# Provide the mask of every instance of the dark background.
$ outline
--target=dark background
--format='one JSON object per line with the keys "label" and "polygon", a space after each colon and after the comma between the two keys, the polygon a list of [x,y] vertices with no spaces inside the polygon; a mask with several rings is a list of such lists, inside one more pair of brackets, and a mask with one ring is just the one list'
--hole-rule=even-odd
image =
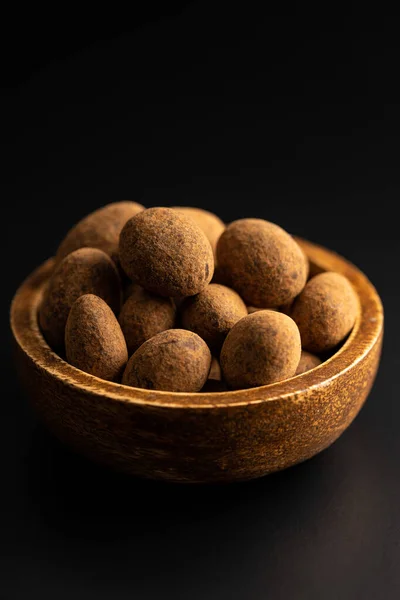
{"label": "dark background", "polygon": [[[94,598],[178,598],[231,600],[277,598],[315,599],[398,598],[400,593],[399,367],[399,269],[400,117],[398,88],[399,40],[390,15],[367,14],[352,4],[319,13],[285,6],[268,14],[258,13],[249,2],[239,9],[208,2],[148,3],[129,14],[83,13],[70,7],[46,12],[18,7],[2,18],[1,55],[1,163],[2,335],[1,339],[2,395],[0,430],[1,481],[0,544],[0,600]],[[43,430],[28,406],[12,366],[7,312],[13,293],[30,271],[53,253],[68,228],[82,216],[107,202],[130,198],[151,205],[197,205],[214,211],[227,221],[244,216],[260,216],[278,223],[289,231],[337,250],[359,266],[377,286],[385,305],[386,333],[381,368],[370,398],[356,421],[333,447],[298,467],[251,483],[221,487],[185,487],[140,481],[109,473],[69,453]]]}

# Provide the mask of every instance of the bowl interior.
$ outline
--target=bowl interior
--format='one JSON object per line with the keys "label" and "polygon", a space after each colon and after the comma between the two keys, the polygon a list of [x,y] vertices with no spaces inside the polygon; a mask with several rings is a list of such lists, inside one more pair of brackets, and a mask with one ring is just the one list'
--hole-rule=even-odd
{"label": "bowl interior", "polygon": [[287,380],[251,389],[209,393],[176,393],[138,389],[106,381],[81,371],[69,364],[52,351],[44,339],[38,327],[37,313],[46,283],[54,265],[54,260],[50,259],[36,270],[22,285],[16,293],[11,308],[11,325],[15,341],[37,366],[66,385],[88,390],[116,401],[158,406],[205,408],[272,401],[287,395],[296,395],[313,386],[319,386],[339,375],[357,361],[362,360],[379,338],[383,325],[383,308],[379,297],[374,287],[359,269],[343,258],[331,251],[297,238],[309,259],[314,273],[327,270],[341,273],[347,277],[353,285],[359,298],[360,306],[359,314],[354,327],[348,338],[336,353],[316,368]]}

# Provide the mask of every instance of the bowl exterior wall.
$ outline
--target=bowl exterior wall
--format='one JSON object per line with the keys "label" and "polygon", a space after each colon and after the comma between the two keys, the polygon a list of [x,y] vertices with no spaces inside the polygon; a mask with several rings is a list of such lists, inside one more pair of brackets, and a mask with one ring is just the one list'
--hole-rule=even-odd
{"label": "bowl exterior wall", "polygon": [[356,362],[339,376],[279,400],[217,407],[211,409],[140,405],[121,401],[112,401],[95,391],[83,390],[58,379],[36,365],[20,347],[16,344],[16,361],[20,378],[35,408],[48,428],[61,440],[79,452],[96,461],[135,475],[180,482],[217,482],[251,479],[288,467],[311,457],[332,444],[351,423],[361,408],[372,386],[378,368],[382,336],[362,360]]}

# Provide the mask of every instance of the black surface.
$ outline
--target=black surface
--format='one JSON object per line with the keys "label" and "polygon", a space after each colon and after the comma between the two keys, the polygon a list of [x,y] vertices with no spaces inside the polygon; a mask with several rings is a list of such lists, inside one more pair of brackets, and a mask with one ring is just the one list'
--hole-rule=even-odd
{"label": "black surface", "polygon": [[[182,598],[220,600],[280,598],[320,599],[397,598],[400,593],[400,520],[399,287],[398,264],[400,246],[396,211],[400,189],[399,113],[396,94],[398,65],[397,36],[374,14],[368,23],[337,13],[314,24],[306,15],[273,15],[217,13],[211,3],[176,5],[163,12],[141,12],[138,24],[96,21],[85,37],[85,21],[76,20],[77,37],[24,22],[25,43],[9,29],[3,58],[7,65],[3,87],[2,175],[1,179],[2,227],[2,402],[0,428],[1,484],[0,541],[0,599],[11,600],[31,597],[67,599]],[[106,202],[128,198],[142,200],[146,205],[193,204],[214,210],[227,221],[244,216],[261,216],[311,240],[333,248],[354,262],[370,277],[382,296],[386,314],[386,333],[382,363],[374,389],[356,421],[332,448],[302,465],[252,483],[222,487],[184,487],[150,483],[109,473],[71,454],[50,437],[37,422],[20,389],[11,361],[7,314],[12,295],[25,276],[52,253],[71,223]]]}

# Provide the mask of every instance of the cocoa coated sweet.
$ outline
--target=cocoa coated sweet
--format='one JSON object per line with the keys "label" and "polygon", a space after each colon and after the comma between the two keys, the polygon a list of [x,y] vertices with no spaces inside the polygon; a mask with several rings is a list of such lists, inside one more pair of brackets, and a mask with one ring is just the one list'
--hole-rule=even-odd
{"label": "cocoa coated sweet", "polygon": [[149,291],[164,296],[176,297],[194,295],[203,290],[211,280],[214,270],[214,260],[211,245],[204,233],[193,220],[172,209],[166,208],[151,208],[137,214],[126,223],[120,234],[119,256],[122,267],[127,275],[134,281]]}
{"label": "cocoa coated sweet", "polygon": [[211,364],[211,354],[207,345],[198,335],[192,332],[180,329],[172,329],[160,333],[144,343],[132,356],[129,360],[124,373],[122,383],[126,385],[153,390],[160,390],[176,392],[199,392],[203,387],[208,377]]}
{"label": "cocoa coated sweet", "polygon": [[58,262],[70,253],[82,247],[91,247],[100,249],[107,253],[114,261],[118,263],[118,254],[119,236],[122,228],[128,219],[144,209],[141,204],[131,201],[122,201],[109,204],[89,214],[71,228],[61,243],[57,251],[56,258]]}
{"label": "cocoa coated sweet", "polygon": [[264,308],[270,308],[277,307],[292,300],[301,292],[305,285],[308,272],[308,267],[305,255],[295,240],[285,231],[277,225],[261,219],[241,219],[230,224],[219,239],[217,249],[217,259],[222,272],[226,272],[233,288],[238,292],[248,305]]}
{"label": "cocoa coated sweet", "polygon": [[358,299],[349,281],[343,275],[333,272],[325,272],[314,276],[307,284],[303,291],[296,300],[291,311],[291,315],[299,327],[303,348],[309,352],[318,353],[333,349],[347,336],[353,327],[359,310]]}
{"label": "cocoa coated sweet", "polygon": [[212,350],[219,351],[230,329],[242,318],[247,315],[247,308],[240,296],[233,290],[225,286],[217,284],[209,284],[203,291],[196,295],[187,299],[183,305],[182,310],[182,324],[184,328],[193,331],[203,338]]}
{"label": "cocoa coated sweet", "polygon": [[130,293],[121,310],[119,317],[119,322],[125,337],[130,355],[135,351],[146,341],[158,333],[168,329],[172,329],[175,323],[176,309],[175,305],[171,299],[159,296],[145,290],[139,286],[134,286]]}
{"label": "cocoa coated sweet", "polygon": [[222,348],[220,359],[223,376],[231,389],[238,389],[255,387],[272,383],[294,376],[300,360],[301,352],[300,334],[296,324],[290,317],[276,311],[262,310],[249,315],[240,320],[229,332]]}
{"label": "cocoa coated sweet", "polygon": [[128,359],[127,345],[118,322],[111,308],[100,297],[90,294],[85,294],[77,299],[72,306],[66,323],[65,338],[66,358],[70,364],[88,373],[109,381],[119,381]]}

